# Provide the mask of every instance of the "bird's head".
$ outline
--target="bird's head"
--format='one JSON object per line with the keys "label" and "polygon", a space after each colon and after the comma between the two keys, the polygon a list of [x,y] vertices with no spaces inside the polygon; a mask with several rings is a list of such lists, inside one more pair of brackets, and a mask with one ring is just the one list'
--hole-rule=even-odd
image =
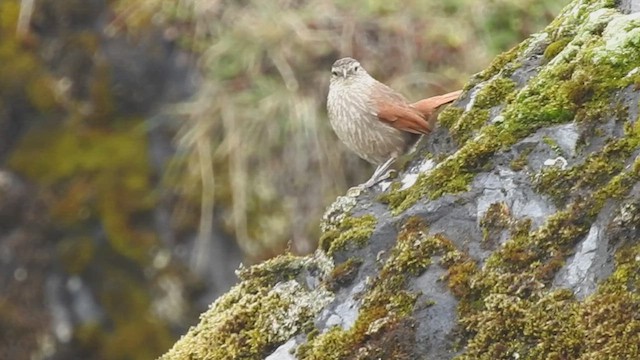
{"label": "bird's head", "polygon": [[331,82],[339,81],[343,81],[365,75],[367,75],[367,73],[357,60],[349,57],[345,57],[334,62],[331,69]]}

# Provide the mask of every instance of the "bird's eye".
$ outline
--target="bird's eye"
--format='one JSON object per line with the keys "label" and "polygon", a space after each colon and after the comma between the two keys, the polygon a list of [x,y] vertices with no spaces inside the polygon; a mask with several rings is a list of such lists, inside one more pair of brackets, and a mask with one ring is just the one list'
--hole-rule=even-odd
{"label": "bird's eye", "polygon": [[355,66],[354,68],[354,72],[356,72],[361,68],[359,66]]}
{"label": "bird's eye", "polygon": [[339,72],[334,70],[332,72],[333,77],[334,76],[339,76]]}

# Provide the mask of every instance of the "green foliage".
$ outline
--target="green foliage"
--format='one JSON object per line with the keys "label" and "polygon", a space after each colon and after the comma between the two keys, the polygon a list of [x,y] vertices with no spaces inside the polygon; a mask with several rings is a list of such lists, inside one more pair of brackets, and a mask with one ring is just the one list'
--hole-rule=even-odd
{"label": "green foliage", "polygon": [[[32,14],[34,25],[26,35],[16,32],[18,16],[26,2],[7,0],[0,3],[0,129],[11,131],[19,128],[24,130],[9,154],[3,159],[10,170],[19,173],[35,189],[33,198],[41,201],[46,220],[47,244],[53,251],[53,261],[63,271],[86,284],[104,313],[100,323],[84,323],[72,329],[73,340],[69,352],[88,354],[96,358],[150,359],[167,349],[174,340],[167,320],[152,310],[159,292],[156,280],[167,277],[150,266],[152,251],[159,245],[150,218],[150,212],[156,204],[149,162],[147,135],[143,119],[118,112],[114,99],[111,65],[101,56],[101,35],[94,31],[96,18],[105,5],[75,1],[37,1]],[[25,356],[38,356],[36,346],[25,350]],[[30,277],[44,276],[35,269],[28,269]]]}
{"label": "green foliage", "polygon": [[358,273],[359,268],[363,261],[360,259],[350,258],[344,262],[335,266],[326,282],[325,282],[328,289],[335,292],[341,287],[345,286],[351,283]]}
{"label": "green foliage", "polygon": [[111,326],[107,328],[97,323],[85,323],[76,328],[73,335],[77,347],[87,353],[109,359],[127,358],[132,359],[147,359],[156,357],[159,351],[168,348],[174,340],[169,328],[162,322],[150,316],[149,308],[151,304],[147,289],[131,278],[130,274],[118,269],[108,269],[104,282],[99,285],[99,299],[105,310],[111,322]]}
{"label": "green foliage", "polygon": [[93,239],[81,237],[77,238],[68,238],[63,240],[57,244],[57,256],[60,260],[63,267],[67,273],[75,275],[81,275],[95,259],[96,251]]}
{"label": "green foliage", "polygon": [[91,128],[80,124],[32,129],[21,141],[9,160],[9,166],[56,195],[49,198],[50,213],[56,230],[65,233],[81,233],[97,222],[102,223],[109,246],[99,246],[93,237],[86,235],[68,237],[57,243],[57,255],[63,268],[70,274],[83,277],[90,273],[102,280],[93,289],[113,325],[113,329],[109,330],[85,323],[74,332],[79,347],[110,358],[124,358],[144,359],[156,356],[174,340],[166,324],[150,314],[151,297],[149,288],[134,275],[117,268],[125,263],[143,267],[149,263],[149,253],[157,244],[156,236],[152,229],[133,222],[135,218],[150,210],[155,203],[151,190],[146,135],[142,130],[140,119],[121,119],[121,124],[108,128]]}
{"label": "green foliage", "polygon": [[624,169],[626,162],[629,157],[640,145],[640,138],[637,133],[629,136],[609,141],[600,151],[589,156],[584,163],[575,166],[565,170],[560,169],[556,167],[550,167],[542,170],[535,180],[538,191],[551,195],[558,205],[562,204],[573,194],[578,194],[587,191],[592,191],[602,186],[614,176]]}
{"label": "green foliage", "polygon": [[13,0],[7,0],[0,3],[0,68],[2,75],[0,79],[0,123],[4,121],[2,117],[2,110],[8,110],[14,107],[19,108],[25,105],[32,112],[47,113],[57,108],[51,84],[52,80],[43,68],[39,59],[16,34],[17,21],[20,10],[20,2]]}
{"label": "green foliage", "polygon": [[[72,126],[48,129],[35,129],[24,138],[9,161],[11,167],[45,186],[58,188],[59,196],[52,208],[53,214],[62,227],[67,226],[71,227],[100,218],[105,226],[110,244],[123,255],[144,263],[149,247],[155,244],[155,235],[149,230],[135,228],[130,222],[133,215],[150,209],[155,200],[150,196],[149,169],[146,136],[137,126],[141,122],[132,119],[130,124],[118,131],[103,129],[77,128]],[[41,148],[49,149],[46,154],[42,154]]]}

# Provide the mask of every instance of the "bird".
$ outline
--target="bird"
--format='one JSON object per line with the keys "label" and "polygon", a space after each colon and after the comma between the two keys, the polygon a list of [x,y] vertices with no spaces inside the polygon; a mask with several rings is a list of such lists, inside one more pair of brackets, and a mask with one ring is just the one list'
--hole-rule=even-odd
{"label": "bird", "polygon": [[338,138],[352,151],[361,158],[377,166],[371,178],[363,184],[367,189],[388,178],[388,170],[398,157],[408,152],[421,136],[430,134],[435,125],[435,116],[438,108],[457,99],[462,91],[460,90],[422,100],[412,103],[399,93],[372,77],[356,59],[346,57],[335,61],[331,68],[331,75],[327,101],[327,110],[330,124]]}

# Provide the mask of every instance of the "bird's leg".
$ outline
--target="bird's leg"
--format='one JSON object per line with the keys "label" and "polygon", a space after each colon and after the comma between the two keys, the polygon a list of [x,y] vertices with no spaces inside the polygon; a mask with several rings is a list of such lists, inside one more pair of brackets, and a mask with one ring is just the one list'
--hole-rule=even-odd
{"label": "bird's leg", "polygon": [[373,186],[386,179],[387,172],[393,163],[397,158],[397,156],[392,156],[386,161],[377,167],[370,179],[364,183],[364,188],[369,188]]}

